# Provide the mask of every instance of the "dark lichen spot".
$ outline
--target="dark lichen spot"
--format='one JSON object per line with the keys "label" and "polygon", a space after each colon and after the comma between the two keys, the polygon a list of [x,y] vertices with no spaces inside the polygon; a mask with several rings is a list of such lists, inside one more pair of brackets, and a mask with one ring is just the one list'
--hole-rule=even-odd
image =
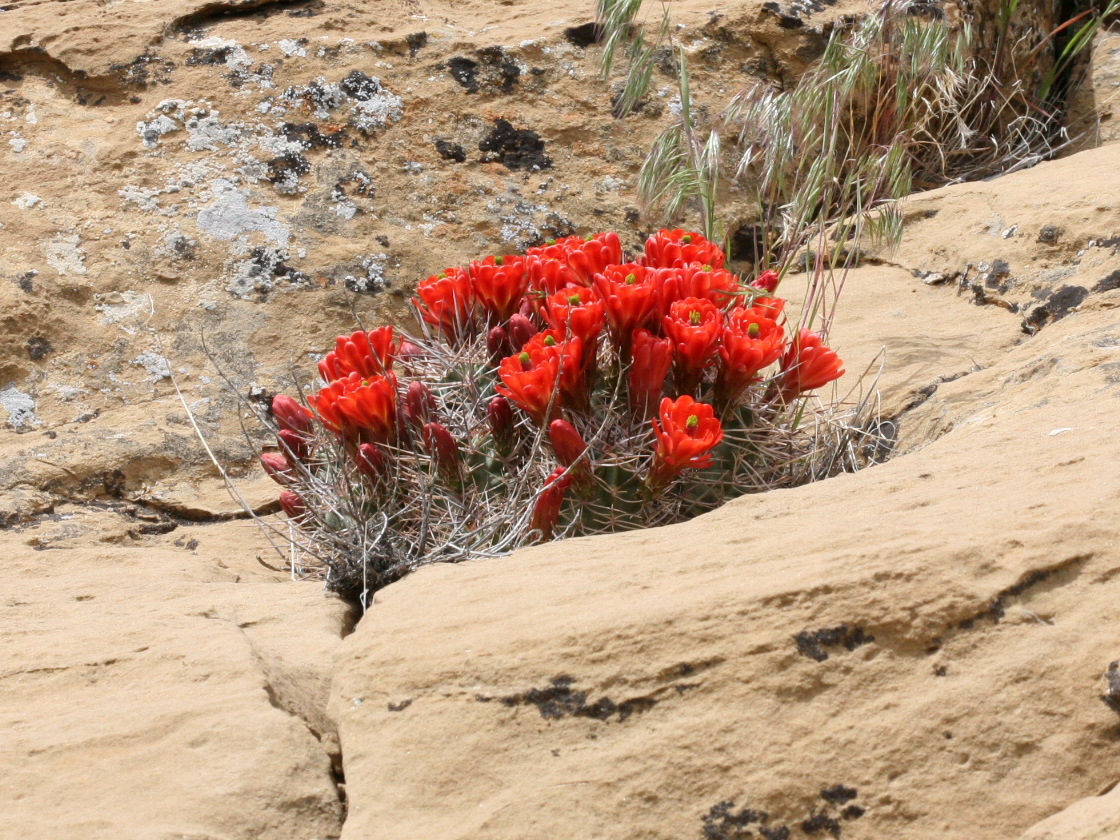
{"label": "dark lichen spot", "polygon": [[801,822],[800,826],[803,832],[810,835],[818,834],[826,831],[834,837],[839,839],[841,830],[841,826],[838,820],[823,811],[818,812],[811,809],[810,816]]}
{"label": "dark lichen spot", "polygon": [[268,162],[268,179],[278,191],[284,194],[295,194],[298,190],[298,184],[300,176],[310,171],[310,162],[299,152],[290,151],[273,159]]}
{"label": "dark lichen spot", "polygon": [[477,74],[478,63],[466,57],[456,56],[448,60],[447,69],[457,83],[469,93],[477,93],[479,89]]}
{"label": "dark lichen spot", "polygon": [[858,805],[853,804],[846,807],[841,813],[841,818],[848,820],[858,819],[865,814],[865,809]]}
{"label": "dark lichen spot", "polygon": [[1100,293],[1114,290],[1120,287],[1120,269],[1113,272],[1094,285],[1092,289],[1092,293]]}
{"label": "dark lichen spot", "polygon": [[483,162],[497,161],[512,170],[539,170],[551,168],[552,160],[544,154],[545,143],[536,132],[526,129],[514,129],[511,123],[503,119],[497,119],[491,131],[479,142],[478,147],[483,154]]}
{"label": "dark lichen spot", "polygon": [[345,130],[341,128],[335,131],[321,132],[319,126],[313,123],[284,123],[281,127],[281,132],[288,141],[302,143],[305,148],[329,148],[334,149],[341,148],[346,137]]}
{"label": "dark lichen spot", "polygon": [[414,58],[420,49],[424,47],[428,44],[428,34],[424,31],[413,33],[406,35],[406,41],[410,53],[410,57]]}
{"label": "dark lichen spot", "polygon": [[462,145],[441,139],[436,139],[435,144],[438,153],[443,159],[461,163],[466,161],[466,152]]}
{"label": "dark lichen spot", "polygon": [[[770,817],[767,813],[747,808],[735,812],[735,800],[725,800],[714,805],[702,819],[702,829],[704,840],[740,840],[753,836],[750,825],[767,823]],[[788,829],[781,827],[786,832],[785,836],[788,837]]]}
{"label": "dark lichen spot", "polygon": [[358,70],[354,70],[340,82],[340,86],[344,92],[356,100],[363,101],[371,99],[381,92],[381,86],[377,80],[370,77]]}
{"label": "dark lichen spot", "polygon": [[563,32],[565,39],[578,48],[585,49],[593,44],[597,43],[603,38],[603,31],[601,26],[593,21],[580,25],[566,28]]}
{"label": "dark lichen spot", "polygon": [[1063,232],[1062,228],[1052,225],[1045,225],[1040,230],[1037,240],[1040,243],[1053,245],[1058,242]]}
{"label": "dark lichen spot", "polygon": [[1120,716],[1120,660],[1111,663],[1108,668],[1105,674],[1106,687],[1105,693],[1101,695],[1101,700]]}
{"label": "dark lichen spot", "polygon": [[501,698],[502,704],[509,707],[524,705],[534,705],[544,719],[561,719],[565,717],[582,717],[605,721],[617,716],[618,721],[622,722],[632,715],[646,711],[656,705],[657,701],[649,697],[631,698],[618,704],[606,696],[588,704],[586,692],[573,689],[574,679],[568,676],[561,676],[554,679],[549,687],[542,689],[531,689],[525,692]]}
{"label": "dark lichen spot", "polygon": [[31,293],[34,291],[33,282],[34,277],[37,275],[37,271],[31,270],[19,276],[17,280],[17,284],[22,291],[26,293]]}
{"label": "dark lichen spot", "polygon": [[1023,331],[1032,335],[1043,327],[1064,317],[1072,310],[1081,305],[1090,293],[1085,287],[1065,285],[1046,296],[1046,302],[1036,307],[1023,322],[1022,327]]}
{"label": "dark lichen spot", "polygon": [[27,350],[29,358],[34,361],[38,361],[53,351],[50,343],[47,339],[40,337],[33,337],[28,340],[27,346]]}
{"label": "dark lichen spot", "polygon": [[799,653],[818,662],[822,662],[828,659],[829,655],[823,648],[842,646],[850,651],[874,641],[874,636],[866,634],[861,627],[850,628],[846,625],[814,631],[802,631],[794,636]]}
{"label": "dark lichen spot", "polygon": [[851,788],[841,784],[838,784],[831,787],[822,789],[820,793],[821,798],[833,805],[841,805],[854,799],[858,796],[858,792],[855,788]]}

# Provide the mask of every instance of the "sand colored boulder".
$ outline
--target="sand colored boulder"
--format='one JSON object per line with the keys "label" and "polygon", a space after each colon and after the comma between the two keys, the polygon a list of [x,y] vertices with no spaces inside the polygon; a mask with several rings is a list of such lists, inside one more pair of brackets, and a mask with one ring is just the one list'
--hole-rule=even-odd
{"label": "sand colored boulder", "polygon": [[1120,797],[1115,788],[1108,793],[1080,800],[1057,814],[1032,827],[1022,836],[1021,840],[1105,840],[1120,836]]}

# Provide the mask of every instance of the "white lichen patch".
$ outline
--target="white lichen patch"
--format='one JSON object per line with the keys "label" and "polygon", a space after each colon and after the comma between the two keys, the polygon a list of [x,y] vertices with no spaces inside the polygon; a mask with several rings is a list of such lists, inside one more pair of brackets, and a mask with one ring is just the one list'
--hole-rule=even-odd
{"label": "white lichen patch", "polygon": [[253,60],[249,57],[245,49],[235,41],[213,36],[190,42],[190,44],[195,49],[210,50],[224,54],[226,67],[232,70],[245,70],[253,64]]}
{"label": "white lichen patch", "polygon": [[167,359],[160,354],[152,352],[145,352],[130,360],[131,364],[143,367],[147,372],[149,382],[157,382],[171,376],[171,372]]}
{"label": "white lichen patch", "polygon": [[27,144],[27,139],[16,137],[8,140],[9,145],[14,153],[18,154],[23,152]]}
{"label": "white lichen patch", "polygon": [[159,144],[159,140],[163,135],[180,130],[182,126],[166,114],[162,114],[146,122],[142,121],[138,122],[136,128],[145,146],[150,149],[156,149]]}
{"label": "white lichen patch", "polygon": [[306,50],[299,40],[289,39],[283,39],[277,42],[277,45],[285,57],[306,57]]}
{"label": "white lichen patch", "polygon": [[14,201],[10,202],[17,207],[24,210],[32,209],[42,203],[42,199],[38,196],[26,191],[21,193]]}
{"label": "white lichen patch", "polygon": [[220,146],[230,147],[235,146],[244,133],[243,127],[236,125],[223,125],[220,120],[220,111],[214,111],[208,112],[204,110],[189,116],[185,123],[188,134],[187,147],[193,151],[218,151]]}
{"label": "white lichen patch", "polygon": [[8,423],[15,428],[26,428],[39,425],[40,421],[35,414],[35,403],[33,397],[17,389],[13,384],[0,391],[0,405],[8,414]]}
{"label": "white lichen patch", "polygon": [[55,269],[59,274],[64,276],[68,274],[85,275],[87,272],[84,264],[85,254],[80,248],[81,240],[77,234],[60,235],[44,245],[44,251],[48,265]]}
{"label": "white lichen patch", "polygon": [[210,188],[214,198],[213,203],[199,211],[197,221],[198,230],[220,239],[229,240],[257,231],[281,247],[287,247],[290,237],[290,230],[278,220],[278,207],[272,206],[251,208],[248,203],[248,196],[227,179],[217,179]]}

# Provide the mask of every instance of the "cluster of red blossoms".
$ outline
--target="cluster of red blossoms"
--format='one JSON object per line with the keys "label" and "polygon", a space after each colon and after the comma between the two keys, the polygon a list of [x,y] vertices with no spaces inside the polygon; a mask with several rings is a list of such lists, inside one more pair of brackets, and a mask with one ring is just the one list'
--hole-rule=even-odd
{"label": "cluster of red blossoms", "polygon": [[[484,344],[496,377],[486,413],[495,451],[510,452],[520,411],[534,427],[545,428],[558,464],[539,493],[531,525],[547,539],[552,534],[567,490],[588,480],[592,467],[588,447],[570,420],[593,417],[604,393],[624,395],[631,418],[654,432],[645,487],[654,494],[687,470],[708,468],[728,422],[747,401],[781,407],[843,375],[842,363],[816,333],[803,329],[788,337],[782,323],[785,301],[774,295],[779,275],[767,271],[747,283],[725,268],[724,252],[699,234],[665,229],[648,238],[643,254],[629,260],[615,232],[553,240],[522,255],[490,257],[421,280],[413,302],[425,332],[458,349]],[[415,379],[403,392],[393,371],[394,359],[423,351],[387,327],[340,338],[318,367],[326,385],[310,399],[309,410],[282,396],[273,405],[285,454],[264,465],[282,483],[292,458],[307,453],[307,429],[313,415],[332,433],[355,444],[359,468],[373,475],[383,468],[385,443],[396,447],[404,437],[424,448],[450,486],[462,481],[459,443],[436,419],[435,403],[425,383]],[[285,510],[298,516],[299,500],[287,499]]]}

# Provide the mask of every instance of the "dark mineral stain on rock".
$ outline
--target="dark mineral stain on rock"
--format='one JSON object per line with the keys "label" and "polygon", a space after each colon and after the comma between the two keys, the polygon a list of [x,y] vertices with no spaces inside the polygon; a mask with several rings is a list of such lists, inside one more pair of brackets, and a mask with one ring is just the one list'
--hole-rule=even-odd
{"label": "dark mineral stain on rock", "polygon": [[462,145],[441,139],[436,139],[435,144],[438,153],[443,159],[458,162],[465,162],[466,158],[466,152]]}
{"label": "dark mineral stain on rock", "polygon": [[1120,287],[1120,269],[1113,272],[1094,285],[1091,291],[1094,293],[1100,293],[1114,290]]}
{"label": "dark mineral stain on rock", "polygon": [[[561,676],[554,679],[549,687],[542,689],[531,689],[525,692],[501,698],[502,704],[511,707],[522,705],[534,705],[544,719],[561,719],[567,717],[583,717],[606,721],[617,715],[617,721],[622,722],[632,715],[646,711],[656,705],[656,699],[645,697],[633,698],[617,703],[606,697],[589,704],[587,700],[587,693],[573,688],[574,678]],[[490,698],[478,697],[485,702]]]}
{"label": "dark mineral stain on rock", "polygon": [[41,337],[33,337],[28,340],[27,347],[28,355],[31,360],[36,361],[41,359],[52,352],[52,347],[48,340]]}
{"label": "dark mineral stain on rock", "polygon": [[511,123],[503,119],[497,119],[492,130],[479,142],[478,147],[483,154],[483,162],[498,161],[511,170],[540,170],[550,168],[553,162],[544,153],[545,144],[538,134],[528,129],[514,129]]}
{"label": "dark mineral stain on rock", "polygon": [[842,646],[850,651],[874,641],[874,636],[866,634],[861,627],[850,628],[846,625],[814,631],[803,631],[793,636],[799,653],[818,662],[822,662],[828,659],[829,655],[823,648]]}
{"label": "dark mineral stain on rock", "polygon": [[469,93],[477,93],[479,89],[477,74],[478,63],[466,57],[456,56],[448,60],[446,68],[459,85]]}

